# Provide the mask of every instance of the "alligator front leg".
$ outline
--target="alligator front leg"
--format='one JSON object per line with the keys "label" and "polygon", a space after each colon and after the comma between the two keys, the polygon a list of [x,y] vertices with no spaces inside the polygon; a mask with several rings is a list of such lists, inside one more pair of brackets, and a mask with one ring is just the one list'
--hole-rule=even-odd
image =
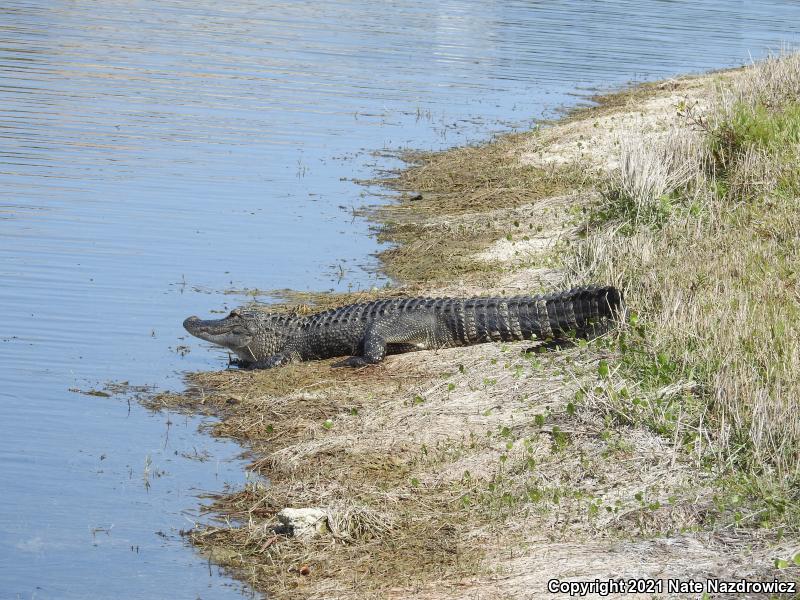
{"label": "alligator front leg", "polygon": [[411,349],[430,349],[446,345],[451,339],[445,322],[433,315],[420,312],[409,312],[389,319],[376,321],[369,327],[365,333],[362,345],[363,349],[361,356],[353,356],[332,365],[334,367],[362,367],[381,362],[387,354],[387,346],[394,345],[404,346],[404,351]]}
{"label": "alligator front leg", "polygon": [[254,370],[269,369],[288,364],[293,361],[293,355],[286,353],[274,354],[265,359],[258,361],[249,361],[238,359],[234,359],[230,360],[230,364],[245,370]]}

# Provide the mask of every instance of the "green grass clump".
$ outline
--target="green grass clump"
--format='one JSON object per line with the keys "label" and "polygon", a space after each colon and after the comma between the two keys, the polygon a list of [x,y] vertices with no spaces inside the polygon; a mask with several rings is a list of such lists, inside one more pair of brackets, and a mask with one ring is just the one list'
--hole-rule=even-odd
{"label": "green grass clump", "polygon": [[758,149],[773,153],[783,153],[794,144],[800,143],[800,103],[792,101],[785,106],[773,110],[760,103],[749,105],[743,102],[737,102],[730,113],[711,133],[709,143],[712,153],[723,168],[735,164],[748,149]]}

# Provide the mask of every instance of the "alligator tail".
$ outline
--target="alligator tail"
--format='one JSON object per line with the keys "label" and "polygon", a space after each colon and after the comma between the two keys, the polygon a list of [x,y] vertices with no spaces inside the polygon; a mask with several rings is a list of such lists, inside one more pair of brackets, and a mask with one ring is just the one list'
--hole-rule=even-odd
{"label": "alligator tail", "polygon": [[582,336],[595,334],[603,329],[603,323],[620,318],[625,309],[622,294],[617,288],[610,286],[590,286],[575,288],[565,292],[537,296],[517,297],[509,300],[509,309],[518,320],[519,328],[523,338],[554,339],[573,334]]}

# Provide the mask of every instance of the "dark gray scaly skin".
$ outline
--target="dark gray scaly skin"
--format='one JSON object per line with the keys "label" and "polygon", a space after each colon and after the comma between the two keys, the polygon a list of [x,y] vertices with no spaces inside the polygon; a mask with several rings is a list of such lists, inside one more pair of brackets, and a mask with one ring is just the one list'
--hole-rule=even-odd
{"label": "dark gray scaly skin", "polygon": [[616,288],[591,286],[540,296],[457,298],[395,298],[350,305],[305,316],[269,313],[251,309],[236,309],[223,319],[203,320],[193,316],[182,323],[189,334],[228,348],[239,357],[234,363],[243,368],[266,369],[292,362],[351,356],[333,366],[359,367],[380,362],[386,355],[421,349],[435,349],[476,344],[494,341],[546,340],[566,337],[569,333],[586,334],[599,320],[616,318],[625,310],[621,293]]}

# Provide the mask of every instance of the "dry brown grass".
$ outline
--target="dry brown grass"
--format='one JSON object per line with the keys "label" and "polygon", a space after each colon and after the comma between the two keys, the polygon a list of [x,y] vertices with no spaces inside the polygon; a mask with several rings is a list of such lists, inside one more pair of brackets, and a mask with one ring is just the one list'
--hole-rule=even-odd
{"label": "dry brown grass", "polygon": [[442,153],[407,155],[407,159],[412,166],[387,183],[397,190],[412,192],[399,202],[376,210],[370,216],[383,225],[379,238],[395,245],[380,255],[388,274],[407,284],[442,285],[461,279],[468,285],[487,285],[497,281],[497,270],[487,262],[474,260],[474,256],[499,238],[525,235],[510,212],[524,206],[535,206],[537,202],[554,196],[578,192],[589,187],[593,179],[576,165],[539,167],[524,164],[519,160],[521,136],[511,134],[485,146],[461,148]]}
{"label": "dry brown grass", "polygon": [[722,120],[730,120],[733,116],[736,104],[744,103],[752,107],[760,104],[777,110],[800,97],[800,53],[783,52],[770,57],[742,70],[741,76],[737,77],[721,91],[717,107],[717,117]]}
{"label": "dry brown grass", "polygon": [[669,130],[663,135],[646,137],[626,135],[621,138],[619,147],[620,165],[612,180],[613,189],[619,194],[618,200],[631,202],[632,219],[634,223],[652,219],[654,215],[666,209],[665,204],[678,189],[686,189],[689,183],[704,178],[704,168],[707,157],[701,136],[695,132],[676,127]]}
{"label": "dry brown grass", "polygon": [[[235,373],[194,376],[194,395],[229,412],[216,433],[247,441],[258,458],[252,467],[270,478],[269,486],[254,484],[239,493],[220,497],[213,507],[233,525],[198,529],[191,538],[218,561],[233,566],[258,588],[269,589],[273,597],[381,597],[394,587],[410,595],[413,589],[490,574],[498,569],[493,557],[517,546],[545,547],[553,541],[578,540],[671,532],[677,514],[684,525],[701,524],[711,499],[691,491],[691,473],[663,440],[653,433],[618,431],[597,419],[593,406],[572,405],[568,400],[595,381],[598,361],[612,358],[601,339],[593,345],[540,354],[522,354],[525,344],[484,346],[394,357],[384,366],[359,372],[321,371],[318,363],[265,373]],[[331,534],[308,543],[275,533],[275,513],[286,507],[321,507],[330,514]],[[304,578],[297,571],[302,564],[311,565],[312,575]]]}
{"label": "dry brown grass", "polygon": [[[665,559],[683,566],[688,543],[696,570],[673,571],[685,577],[718,560],[724,551],[714,543],[693,541],[678,532],[706,528],[715,511],[712,490],[671,441],[644,428],[620,425],[601,417],[609,409],[591,396],[581,402],[581,392],[609,382],[598,374],[599,361],[615,359],[608,337],[586,346],[539,354],[522,354],[525,344],[485,346],[397,356],[381,367],[357,372],[321,371],[318,364],[265,373],[203,376],[194,380],[205,388],[205,398],[226,408],[233,393],[235,410],[216,431],[249,442],[257,459],[253,468],[270,478],[270,485],[253,484],[236,493],[219,497],[212,509],[224,515],[230,524],[195,530],[191,539],[219,562],[233,567],[256,587],[278,598],[458,597],[470,593],[493,598],[520,595],[524,586],[543,587],[543,578],[581,573],[655,575]],[[328,511],[331,533],[311,541],[295,540],[274,532],[276,512],[286,507],[318,507]],[[618,541],[654,536],[672,537],[643,563],[637,555],[646,545]],[[725,547],[730,556],[718,563],[718,575],[741,565],[744,539]],[[576,550],[585,543],[604,558],[587,570],[587,555]],[[554,560],[547,569],[535,568],[543,554]],[[310,565],[311,576],[299,575],[301,565]],[[499,578],[504,583],[497,589],[488,583]],[[327,418],[334,423],[329,430],[322,425]],[[748,569],[761,569],[763,558]]]}

